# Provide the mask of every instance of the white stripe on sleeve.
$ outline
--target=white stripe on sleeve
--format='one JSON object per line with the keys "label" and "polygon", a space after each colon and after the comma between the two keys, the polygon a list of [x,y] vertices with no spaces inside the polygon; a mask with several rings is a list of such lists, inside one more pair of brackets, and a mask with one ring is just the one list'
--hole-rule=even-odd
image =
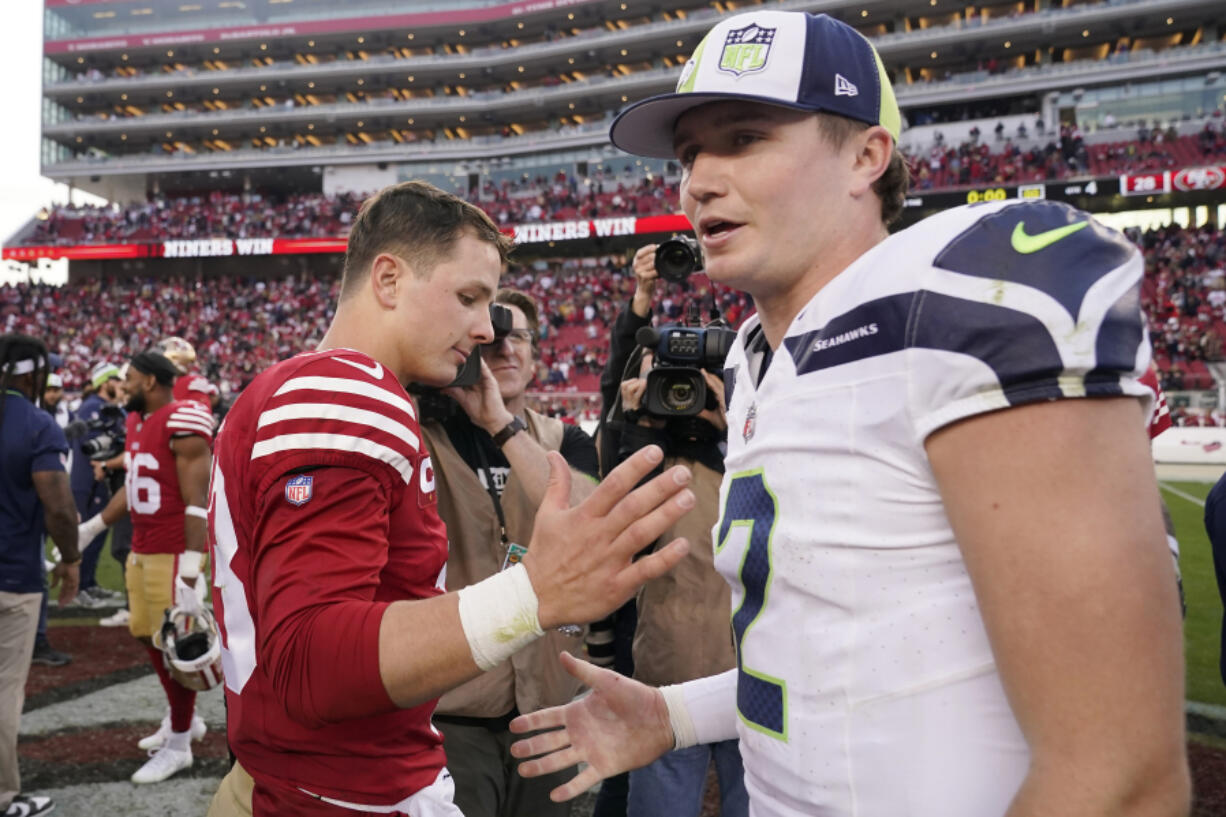
{"label": "white stripe on sleeve", "polygon": [[210,425],[206,425],[194,422],[167,422],[167,429],[173,431],[183,431],[195,433],[199,432],[209,437],[213,436],[213,427]]}
{"label": "white stripe on sleeve", "polygon": [[287,380],[273,395],[278,396],[297,390],[312,390],[356,394],[377,400],[401,410],[416,420],[416,413],[411,403],[377,384],[345,378],[313,376],[305,376]]}
{"label": "white stripe on sleeve", "polygon": [[207,418],[195,415],[174,414],[168,419],[168,423],[178,422],[187,423],[193,423],[207,426],[211,428],[215,425],[214,420],[210,417]]}
{"label": "white stripe on sleeve", "polygon": [[285,434],[254,444],[251,460],[281,452],[302,450],[321,449],[359,453],[384,462],[397,470],[406,484],[411,484],[413,468],[407,458],[392,449],[372,441],[350,435],[304,433],[306,434]]}
{"label": "white stripe on sleeve", "polygon": [[378,429],[396,437],[404,442],[416,452],[420,446],[420,440],[408,427],[392,418],[379,413],[335,403],[296,403],[286,405],[263,412],[257,422],[257,429],[287,420],[311,419],[364,425]]}
{"label": "white stripe on sleeve", "polygon": [[211,415],[202,415],[182,413],[175,412],[169,419],[169,421],[195,422],[213,425],[214,421]]}

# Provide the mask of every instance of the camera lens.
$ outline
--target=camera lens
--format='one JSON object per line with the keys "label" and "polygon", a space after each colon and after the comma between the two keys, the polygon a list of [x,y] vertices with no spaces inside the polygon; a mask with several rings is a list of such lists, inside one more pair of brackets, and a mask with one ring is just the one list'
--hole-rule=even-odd
{"label": "camera lens", "polygon": [[675,381],[669,385],[663,396],[663,401],[668,410],[680,413],[690,411],[696,403],[695,390],[691,382],[684,380]]}
{"label": "camera lens", "polygon": [[692,239],[682,238],[674,238],[660,244],[655,253],[655,266],[660,277],[674,283],[683,281],[697,269],[701,269],[702,262],[695,243]]}

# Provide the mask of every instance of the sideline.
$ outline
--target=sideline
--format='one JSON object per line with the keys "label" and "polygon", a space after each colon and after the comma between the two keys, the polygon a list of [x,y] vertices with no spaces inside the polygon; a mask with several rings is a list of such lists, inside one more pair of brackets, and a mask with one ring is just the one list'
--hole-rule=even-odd
{"label": "sideline", "polygon": [[1205,506],[1205,501],[1197,497],[1187,493],[1163,481],[1158,482],[1160,489],[1169,492],[1202,508]]}
{"label": "sideline", "polygon": [[1185,711],[1188,731],[1192,733],[1207,734],[1226,739],[1226,707],[1193,701],[1185,701]]}

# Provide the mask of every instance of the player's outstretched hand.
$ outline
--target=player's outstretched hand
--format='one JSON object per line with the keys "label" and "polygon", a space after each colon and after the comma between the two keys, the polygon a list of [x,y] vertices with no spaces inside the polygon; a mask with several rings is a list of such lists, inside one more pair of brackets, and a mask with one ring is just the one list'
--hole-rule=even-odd
{"label": "player's outstretched hand", "polygon": [[675,540],[636,562],[633,556],[658,538],[695,504],[694,495],[687,487],[692,476],[687,468],[676,465],[637,489],[633,488],[662,461],[663,453],[658,446],[646,446],[613,470],[583,502],[572,508],[569,501],[571,477],[564,459],[556,452],[549,452],[550,475],[524,562],[538,600],[538,624],[546,630],[560,625],[596,621],[619,607],[647,581],[669,571],[689,550],[685,539]]}
{"label": "player's outstretched hand", "polygon": [[510,753],[517,758],[535,758],[519,764],[519,773],[525,777],[534,777],[558,771],[581,763],[586,764],[577,776],[551,791],[551,799],[556,802],[572,799],[607,777],[648,764],[673,748],[674,739],[663,695],[656,689],[563,653],[560,658],[566,670],[592,689],[590,694],[572,703],[519,716],[510,723],[510,731],[517,733],[550,730],[515,742]]}
{"label": "player's outstretched hand", "polygon": [[60,590],[58,601],[58,606],[65,607],[75,599],[79,590],[79,562],[72,564],[66,564],[62,561],[58,561],[49,573],[49,587],[54,588],[59,586]]}

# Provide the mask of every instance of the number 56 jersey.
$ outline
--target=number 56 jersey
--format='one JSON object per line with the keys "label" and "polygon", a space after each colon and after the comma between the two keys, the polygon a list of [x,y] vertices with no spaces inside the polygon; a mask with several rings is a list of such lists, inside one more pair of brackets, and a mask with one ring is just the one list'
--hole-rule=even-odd
{"label": "number 56 jersey", "polygon": [[1124,238],[1063,204],[1040,202],[970,206],[947,211],[881,242],[826,285],[798,314],[760,381],[755,377],[766,347],[756,316],[743,326],[725,364],[728,442],[720,521],[715,529],[716,566],[732,587],[732,621],[738,661],[738,726],[754,816],[987,817],[1003,815],[1027,771],[1028,750],[1004,694],[973,590],[924,451],[926,436],[953,421],[1032,402],[1105,395],[1153,396],[1138,379],[1149,363],[1149,346],[1139,307],[1140,255]]}

